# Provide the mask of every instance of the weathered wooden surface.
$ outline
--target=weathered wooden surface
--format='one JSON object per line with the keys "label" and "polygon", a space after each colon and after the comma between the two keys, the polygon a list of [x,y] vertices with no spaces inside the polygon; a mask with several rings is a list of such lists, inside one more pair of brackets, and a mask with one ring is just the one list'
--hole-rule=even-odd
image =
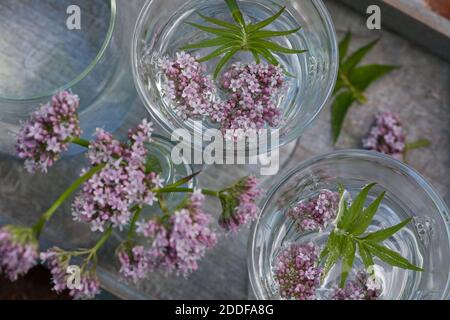
{"label": "weathered wooden surface", "polygon": [[[366,30],[364,18],[336,2],[331,0],[326,3],[333,17],[339,38],[349,29],[354,35],[352,50],[373,39],[381,37],[381,41],[366,61],[399,64],[402,68],[372,86],[368,92],[369,103],[364,106],[354,106],[350,112],[337,148],[360,148],[360,140],[367,132],[375,114],[381,110],[392,110],[400,114],[406,125],[410,141],[422,137],[430,138],[434,145],[430,148],[411,152],[407,162],[424,175],[435,187],[438,192],[450,203],[449,145],[450,135],[449,83],[450,65],[442,60],[429,54],[389,31],[378,32]],[[123,298],[210,299],[244,299],[248,297],[247,256],[247,244],[248,230],[244,230],[236,236],[222,237],[219,244],[200,264],[200,269],[187,279],[156,275],[138,287],[118,285],[113,261],[104,257],[102,266],[107,270],[101,275],[106,287]],[[31,223],[68,184],[82,164],[80,156],[63,160],[46,176],[31,177],[23,173],[21,163],[4,154],[0,159],[0,175],[2,183],[0,190],[0,212],[6,217]],[[300,139],[294,153],[279,174],[297,166],[299,162],[325,152],[332,151],[330,127],[330,110],[328,106]],[[63,212],[52,222],[46,236],[54,240],[64,239],[66,244],[75,246],[86,242],[85,237],[91,237],[85,227],[76,228],[64,227],[64,235],[60,234],[62,226],[71,225],[69,206],[65,205]],[[247,169],[256,170],[255,167],[212,166],[205,169],[200,178],[201,186],[220,187],[247,173]],[[125,120],[126,128],[148,114],[139,101],[130,107],[129,117]],[[208,203],[208,208],[217,212],[217,203]],[[142,4],[140,0],[132,3],[136,6]],[[281,153],[289,156],[289,148]]]}

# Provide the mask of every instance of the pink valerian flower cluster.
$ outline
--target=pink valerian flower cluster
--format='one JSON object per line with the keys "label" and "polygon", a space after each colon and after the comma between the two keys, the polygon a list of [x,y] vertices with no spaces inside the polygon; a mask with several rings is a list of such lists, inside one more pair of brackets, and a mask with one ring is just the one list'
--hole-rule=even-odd
{"label": "pink valerian flower cluster", "polygon": [[125,279],[129,279],[136,284],[138,281],[146,278],[148,274],[152,269],[147,258],[147,253],[145,247],[141,245],[134,246],[122,245],[117,252],[117,256],[120,266],[119,273],[122,274]]}
{"label": "pink valerian flower cluster", "polygon": [[346,286],[343,288],[335,288],[332,293],[332,300],[376,300],[380,296],[382,292],[381,288],[367,273],[363,271],[359,271],[356,276],[355,280],[347,282]]}
{"label": "pink valerian flower cluster", "polygon": [[83,189],[74,201],[73,208],[74,220],[89,223],[93,231],[103,231],[106,223],[111,222],[113,226],[121,228],[129,222],[131,215],[130,208],[135,205],[153,205],[156,196],[150,189],[162,186],[162,182],[158,175],[152,172],[146,172],[147,150],[145,144],[151,141],[152,124],[144,120],[137,128],[129,133],[129,145],[122,144],[116,140],[108,133],[100,129],[96,131],[95,138],[89,148],[88,157],[93,165],[105,165],[104,169],[97,173],[84,184]]}
{"label": "pink valerian flower cluster", "polygon": [[377,151],[386,154],[390,155],[399,160],[402,160],[406,145],[405,142],[406,137],[400,120],[398,116],[391,112],[383,112],[377,116],[375,124],[370,131],[368,136],[363,141],[363,146],[365,149]]}
{"label": "pink valerian flower cluster", "polygon": [[221,83],[222,88],[230,95],[227,101],[214,97],[214,90],[211,78],[205,74],[206,70],[195,58],[184,52],[176,53],[176,59],[163,58],[159,63],[160,67],[167,78],[166,90],[168,98],[175,104],[175,109],[178,115],[185,119],[198,116],[208,116],[212,122],[219,123],[223,131],[230,130],[237,130],[242,131],[262,129],[267,124],[272,127],[280,125],[281,115],[276,105],[279,94],[285,86],[283,71],[279,66],[252,63],[248,65],[235,64],[222,76]]}
{"label": "pink valerian flower cluster", "polygon": [[297,230],[301,232],[308,231],[323,230],[329,222],[335,218],[336,216],[339,203],[339,193],[326,190],[319,192],[319,195],[308,201],[303,201],[290,210],[289,210],[288,214],[296,223]]}
{"label": "pink valerian flower cluster", "polygon": [[143,246],[136,246],[132,250],[127,252],[128,259],[121,250],[122,257],[118,257],[122,267],[120,268],[122,275],[134,281],[145,278],[146,274],[158,268],[162,268],[169,272],[175,271],[178,274],[187,275],[198,268],[198,261],[203,257],[207,250],[213,247],[217,241],[217,236],[210,228],[211,220],[211,216],[202,210],[202,205],[204,197],[200,190],[196,190],[191,196],[187,204],[181,209],[176,211],[172,214],[161,219],[152,219],[138,223],[137,234],[147,240]]}
{"label": "pink valerian flower cluster", "polygon": [[31,118],[24,124],[19,133],[16,147],[19,157],[25,160],[25,167],[31,173],[38,171],[46,172],[60,157],[60,153],[68,149],[69,144],[68,140],[73,137],[79,137],[81,134],[77,112],[79,105],[79,97],[67,91],[62,91],[55,95],[50,102],[42,106],[32,114]]}
{"label": "pink valerian flower cluster", "polygon": [[318,250],[312,243],[308,244],[295,244],[295,243],[283,249],[277,258],[275,269],[275,278],[279,287],[279,293],[281,297],[285,299],[308,300],[314,300],[316,297],[316,290],[320,283],[320,278],[323,270],[318,266]]}
{"label": "pink valerian flower cluster", "polygon": [[222,87],[231,95],[227,102],[219,102],[213,107],[214,111],[211,115],[212,120],[221,124],[222,130],[256,130],[264,128],[267,123],[271,127],[276,127],[280,124],[281,118],[281,114],[277,107],[276,101],[285,84],[284,80],[283,71],[280,67],[272,65],[251,63],[253,64],[244,65],[239,64],[233,64],[229,70],[223,74],[221,81]]}
{"label": "pink valerian flower cluster", "polygon": [[201,65],[194,57],[184,52],[176,53],[176,59],[172,60],[166,58],[160,59],[160,67],[168,79],[166,87],[167,96],[171,101],[175,102],[177,115],[185,119],[190,117],[201,116],[207,114],[211,108],[212,100],[213,86],[211,78],[205,75],[206,70],[205,66]]}
{"label": "pink valerian flower cluster", "polygon": [[40,255],[42,262],[46,263],[52,275],[53,290],[59,294],[66,290],[69,290],[69,294],[76,300],[80,300],[93,299],[100,291],[100,282],[96,275],[95,271],[91,270],[82,270],[80,277],[80,287],[68,288],[68,279],[69,275],[67,271],[70,264],[71,254],[57,247],[53,247]]}
{"label": "pink valerian flower cluster", "polygon": [[257,204],[257,200],[261,193],[261,191],[258,186],[258,181],[256,177],[252,176],[248,176],[238,181],[235,185],[220,192],[219,197],[221,201],[223,210],[222,214],[219,220],[219,225],[227,231],[236,231],[241,226],[257,218],[257,216],[260,210]]}
{"label": "pink valerian flower cluster", "polygon": [[38,243],[33,234],[32,230],[27,228],[22,228],[10,226],[6,226],[1,228],[0,229],[0,274],[4,274],[11,281],[17,280],[19,276],[26,274],[29,270],[37,264],[38,254]]}

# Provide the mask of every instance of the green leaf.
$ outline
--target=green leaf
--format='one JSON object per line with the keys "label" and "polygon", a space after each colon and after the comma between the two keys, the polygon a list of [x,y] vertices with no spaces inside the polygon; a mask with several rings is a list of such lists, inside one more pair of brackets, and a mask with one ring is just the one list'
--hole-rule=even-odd
{"label": "green leaf", "polygon": [[349,232],[353,224],[362,212],[369,192],[377,183],[371,183],[364,187],[358,195],[356,196],[346,214],[338,225],[339,228]]}
{"label": "green leaf", "polygon": [[227,62],[232,58],[237,51],[239,51],[239,48],[235,48],[230,50],[218,63],[215,69],[214,74],[214,78],[217,78],[218,75]]}
{"label": "green leaf", "polygon": [[372,64],[368,65],[357,67],[350,71],[349,78],[350,81],[358,90],[363,91],[368,88],[370,84],[377,80],[388,73],[398,68],[397,66]]}
{"label": "green leaf", "polygon": [[339,91],[345,87],[345,83],[340,79],[337,79],[333,93],[333,95],[336,95]]}
{"label": "green leaf", "polygon": [[340,235],[336,234],[335,237],[336,237],[334,245],[329,248],[329,253],[326,258],[323,268],[322,279],[323,279],[327,276],[330,271],[339,260],[342,256],[342,254],[346,240],[346,238],[344,235]]}
{"label": "green leaf", "polygon": [[181,47],[182,50],[194,49],[221,46],[229,44],[230,45],[237,45],[240,43],[230,38],[228,38],[218,37],[213,39],[209,39],[192,44]]}
{"label": "green leaf", "polygon": [[346,243],[345,248],[343,252],[342,267],[341,280],[340,284],[341,288],[345,286],[345,283],[348,277],[349,273],[352,269],[355,257],[356,251],[356,246],[354,242],[350,237],[346,237]]}
{"label": "green leaf", "polygon": [[350,32],[347,32],[345,36],[339,44],[339,55],[340,63],[341,65],[347,53],[350,41],[352,36]]}
{"label": "green leaf", "polygon": [[225,0],[226,3],[231,13],[234,20],[239,24],[244,27],[245,27],[245,21],[243,17],[242,13],[238,5],[236,0]]}
{"label": "green leaf", "polygon": [[253,49],[250,49],[251,52],[254,58],[256,63],[258,64],[260,63],[260,59],[258,51]]}
{"label": "green leaf", "polygon": [[392,236],[408,224],[414,219],[410,218],[394,226],[374,232],[369,234],[365,237],[361,239],[367,242],[379,243],[391,237]]}
{"label": "green leaf", "polygon": [[201,170],[190,175],[183,178],[182,178],[174,183],[170,185],[166,186],[166,188],[170,187],[171,188],[175,188],[181,186],[190,181],[194,178],[199,174],[201,173]]}
{"label": "green leaf", "polygon": [[404,269],[412,270],[417,271],[423,271],[423,269],[416,266],[412,264],[398,253],[383,246],[369,242],[365,241],[365,245],[369,252],[381,259],[383,261],[391,265],[391,266],[395,266]]}
{"label": "green leaf", "polygon": [[332,105],[332,115],[331,117],[332,125],[333,143],[335,144],[339,138],[343,123],[346,115],[350,107],[355,100],[355,99],[352,93],[348,91],[344,91],[338,95]]}
{"label": "green leaf", "polygon": [[382,194],[366,208],[358,218],[355,223],[349,230],[349,232],[355,236],[362,235],[360,234],[364,233],[369,226],[378,210],[379,207],[381,203],[385,196],[386,192],[382,192]]}
{"label": "green leaf", "polygon": [[196,23],[188,22],[186,23],[188,24],[203,31],[210,33],[237,40],[241,40],[241,37],[235,32],[233,32],[227,29],[215,28],[204,26]]}
{"label": "green leaf", "polygon": [[276,65],[277,65],[278,67],[279,63],[275,56],[268,50],[264,48],[256,48],[252,50],[255,50],[264,57],[265,60],[271,64]]}
{"label": "green leaf", "polygon": [[200,62],[204,62],[214,58],[223,54],[230,51],[233,47],[232,45],[225,45],[215,50],[211,53],[206,56],[203,57],[197,60]]}
{"label": "green leaf", "polygon": [[235,32],[241,32],[242,29],[238,26],[234,24],[221,20],[214,18],[206,16],[200,13],[198,13],[204,20],[213,24],[224,27],[225,28],[233,30]]}
{"label": "green leaf", "polygon": [[358,248],[361,259],[362,260],[366,270],[370,268],[370,267],[374,265],[374,262],[372,256],[366,247],[365,248],[364,242],[358,241]]}
{"label": "green leaf", "polygon": [[327,243],[326,244],[324,248],[321,252],[319,259],[319,261],[322,261],[329,253],[332,248],[336,246],[337,242],[337,236],[334,230],[333,230],[328,237]]}
{"label": "green leaf", "polygon": [[275,43],[268,41],[260,39],[256,40],[251,39],[249,43],[251,46],[255,46],[255,47],[268,49],[272,51],[290,54],[298,54],[306,52],[308,50],[301,50],[285,48]]}
{"label": "green leaf", "polygon": [[357,50],[351,55],[350,55],[342,65],[341,70],[344,74],[346,74],[354,68],[372,49],[377,43],[380,40],[376,39],[378,40],[373,41]]}
{"label": "green leaf", "polygon": [[246,29],[248,33],[251,33],[263,28],[269,25],[273,22],[278,19],[285,10],[285,7],[282,7],[276,14],[262,21],[255,24],[252,24],[248,25]]}
{"label": "green leaf", "polygon": [[279,31],[263,30],[257,31],[251,34],[251,39],[262,38],[268,38],[273,37],[286,36],[295,33],[301,29],[301,27],[298,27],[298,28],[286,31]]}

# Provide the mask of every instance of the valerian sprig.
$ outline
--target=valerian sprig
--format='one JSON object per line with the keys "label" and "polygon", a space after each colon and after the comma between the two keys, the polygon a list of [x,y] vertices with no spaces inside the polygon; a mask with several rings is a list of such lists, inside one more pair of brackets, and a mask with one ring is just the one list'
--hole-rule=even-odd
{"label": "valerian sprig", "polygon": [[263,30],[268,26],[278,19],[286,9],[283,7],[274,15],[262,21],[255,23],[246,23],[236,0],[225,0],[235,23],[232,23],[200,14],[205,21],[216,26],[220,26],[220,28],[212,27],[189,22],[190,25],[203,31],[217,36],[214,38],[205,40],[180,48],[184,50],[219,47],[197,61],[204,62],[220,56],[221,59],[216,66],[214,73],[214,79],[218,76],[220,72],[229,60],[239,51],[246,51],[251,52],[256,62],[260,64],[261,58],[265,59],[268,63],[279,66],[279,62],[273,53],[299,54],[307,51],[302,50],[287,48],[266,39],[274,37],[283,37],[295,33],[301,29],[301,27],[285,31]]}
{"label": "valerian sprig", "polygon": [[361,104],[367,103],[367,99],[363,92],[374,82],[383,76],[398,68],[398,66],[378,64],[373,64],[358,66],[363,59],[375,46],[378,42],[378,40],[373,41],[355,51],[354,53],[347,55],[349,46],[351,39],[351,33],[347,33],[343,40],[339,43],[339,70],[338,77],[334,91],[335,99],[332,105],[332,127],[333,143],[337,143],[347,112],[354,102]]}
{"label": "valerian sprig", "polygon": [[331,269],[340,261],[342,261],[342,268],[340,286],[344,287],[347,278],[350,270],[352,270],[357,250],[365,267],[370,272],[374,263],[374,256],[388,264],[399,268],[417,271],[422,271],[424,270],[412,264],[398,253],[383,245],[383,241],[388,239],[399,231],[412,221],[412,217],[398,224],[388,228],[369,233],[367,230],[376,214],[381,203],[385,196],[385,192],[381,193],[375,200],[366,207],[365,205],[369,191],[375,186],[375,182],[363,188],[361,192],[356,196],[350,206],[347,204],[346,193],[342,187],[338,213],[335,222],[335,227],[329,237],[326,245],[320,254],[320,259],[323,263],[323,271],[322,276],[324,279]]}

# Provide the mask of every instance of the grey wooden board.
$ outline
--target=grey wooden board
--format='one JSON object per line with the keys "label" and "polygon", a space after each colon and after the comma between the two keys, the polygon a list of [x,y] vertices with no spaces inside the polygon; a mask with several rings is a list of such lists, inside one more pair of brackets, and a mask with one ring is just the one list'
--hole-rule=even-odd
{"label": "grey wooden board", "polygon": [[368,5],[378,5],[381,10],[381,20],[383,28],[389,28],[397,32],[406,38],[420,45],[446,60],[450,62],[450,21],[425,7],[423,0],[338,0],[366,15]]}
{"label": "grey wooden board", "polygon": [[[372,86],[368,92],[369,104],[352,108],[345,123],[345,129],[336,148],[354,148],[360,146],[360,140],[367,132],[375,114],[381,110],[392,110],[399,113],[407,125],[408,137],[412,140],[421,137],[428,137],[434,142],[431,148],[412,152],[408,160],[409,164],[423,174],[435,187],[438,192],[450,203],[449,144],[450,117],[449,102],[449,64],[424,51],[415,45],[387,31],[376,32],[367,30],[363,17],[335,1],[325,1],[335,21],[338,36],[342,37],[348,29],[354,33],[353,49],[381,36],[381,40],[366,62],[382,62],[402,65],[401,69]],[[114,245],[108,246],[101,256],[102,281],[105,288],[122,298],[177,299],[245,299],[249,296],[247,270],[247,245],[248,229],[235,236],[221,237],[220,243],[201,261],[199,270],[186,279],[156,274],[137,287],[119,282],[112,256]],[[0,210],[3,221],[12,219],[28,224],[32,223],[67,186],[83,165],[83,156],[73,156],[58,163],[48,175],[29,176],[25,174],[21,163],[10,156],[0,154]],[[330,128],[330,110],[328,106],[301,138],[292,156],[289,147],[280,153],[290,158],[278,175],[296,166],[303,160],[322,153],[332,151]],[[73,223],[70,217],[70,207],[67,203],[51,223],[45,234],[46,239],[70,247],[85,246],[95,239],[86,226]],[[216,187],[224,186],[238,177],[258,169],[253,166],[212,166],[205,169],[199,179],[201,186]],[[137,99],[124,123],[124,130],[148,114]],[[142,1],[136,0],[128,3],[136,12]],[[217,213],[218,203],[208,202],[207,208]],[[271,181],[266,180],[264,185],[269,185]]]}

